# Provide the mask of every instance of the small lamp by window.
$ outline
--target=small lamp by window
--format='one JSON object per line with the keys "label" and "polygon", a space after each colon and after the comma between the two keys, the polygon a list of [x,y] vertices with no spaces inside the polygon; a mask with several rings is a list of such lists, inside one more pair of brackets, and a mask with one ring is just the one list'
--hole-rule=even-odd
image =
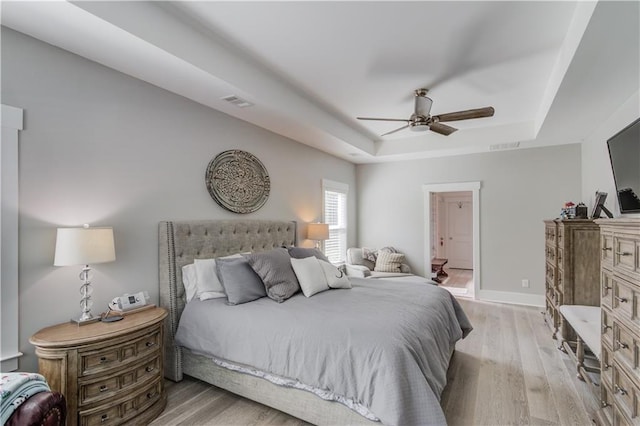
{"label": "small lamp by window", "polygon": [[307,238],[311,240],[316,240],[316,248],[320,249],[320,241],[323,241],[329,239],[329,225],[322,223],[309,223],[307,230]]}
{"label": "small lamp by window", "polygon": [[85,265],[79,277],[83,282],[79,290],[82,296],[80,304],[82,309],[80,317],[71,320],[81,325],[98,320],[91,313],[92,302],[91,297],[92,289],[89,274],[91,270],[88,264],[110,262],[115,260],[115,252],[113,232],[112,227],[101,227],[91,228],[87,225],[81,228],[58,228],[57,233],[54,266]]}

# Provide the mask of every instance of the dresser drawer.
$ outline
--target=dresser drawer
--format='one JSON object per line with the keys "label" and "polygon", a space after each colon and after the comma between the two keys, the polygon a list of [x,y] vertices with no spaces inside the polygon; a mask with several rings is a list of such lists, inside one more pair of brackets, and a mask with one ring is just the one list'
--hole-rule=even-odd
{"label": "dresser drawer", "polygon": [[546,265],[546,280],[549,281],[554,287],[556,284],[556,267],[552,265],[547,262]]}
{"label": "dresser drawer", "polygon": [[613,325],[614,321],[611,312],[604,308],[601,311],[602,331],[601,329],[602,335],[602,342],[608,346],[612,348],[614,339],[613,338]]}
{"label": "dresser drawer", "polygon": [[547,280],[545,280],[545,289],[546,297],[550,300],[553,296],[554,291],[554,287],[552,283]]}
{"label": "dresser drawer", "polygon": [[121,368],[126,364],[136,361],[147,354],[158,350],[160,343],[160,330],[156,327],[151,331],[137,339],[103,349],[93,351],[81,352],[79,358],[79,376],[88,376],[94,374],[98,374],[116,368]]}
{"label": "dresser drawer", "polygon": [[629,283],[614,276],[611,279],[612,287],[612,311],[615,316],[631,322],[637,322],[638,302],[638,292],[636,287]]}
{"label": "dresser drawer", "polygon": [[556,231],[556,224],[554,223],[549,223],[545,225],[545,240],[547,244],[553,247],[557,246]]}
{"label": "dresser drawer", "polygon": [[612,269],[613,263],[613,234],[608,232],[602,232],[600,240],[601,246],[601,265]]}
{"label": "dresser drawer", "polygon": [[614,361],[624,365],[629,373],[635,376],[636,379],[640,379],[640,369],[638,363],[638,351],[640,343],[638,338],[625,326],[614,320],[613,332],[614,336],[613,353],[613,357]]}
{"label": "dresser drawer", "polygon": [[[615,404],[626,417],[628,419],[635,423],[638,419],[638,398],[640,391],[638,388],[619,365],[614,361],[613,370],[613,378],[614,382],[612,390],[614,396]],[[615,412],[614,415],[614,425],[615,423]]]}
{"label": "dresser drawer", "polygon": [[601,389],[601,407],[602,413],[607,421],[609,425],[613,424],[613,413],[614,399],[613,394],[611,390],[611,383],[602,383]]}
{"label": "dresser drawer", "polygon": [[125,423],[141,413],[159,400],[162,396],[162,380],[158,378],[155,382],[129,395],[127,398],[109,403],[103,405],[93,409],[79,412],[79,425],[84,426],[93,426],[116,425]]}
{"label": "dresser drawer", "polygon": [[557,271],[556,269],[556,288],[557,288],[564,293],[564,274],[562,270],[558,269]]}
{"label": "dresser drawer", "polygon": [[626,418],[622,413],[620,409],[616,406],[614,406],[613,409],[613,417],[614,415],[613,422],[612,421],[613,426],[637,426]]}
{"label": "dresser drawer", "polygon": [[109,398],[119,393],[124,390],[130,389],[137,385],[154,379],[158,377],[158,371],[160,367],[160,359],[156,352],[155,356],[124,371],[115,375],[110,375],[97,380],[83,381],[79,382],[79,406],[83,406]]}
{"label": "dresser drawer", "polygon": [[557,264],[556,263],[556,248],[547,244],[546,246],[545,244],[545,257],[546,261],[553,265]]}
{"label": "dresser drawer", "polygon": [[611,308],[613,305],[613,287],[612,276],[610,271],[602,268],[601,273],[601,306],[605,306]]}
{"label": "dresser drawer", "polygon": [[640,240],[637,238],[621,236],[614,236],[613,265],[614,268],[634,274],[640,274],[640,267],[638,259],[638,254],[640,247]]}
{"label": "dresser drawer", "polygon": [[601,376],[602,382],[606,383],[611,388],[613,381],[613,351],[606,345],[602,345],[601,348]]}

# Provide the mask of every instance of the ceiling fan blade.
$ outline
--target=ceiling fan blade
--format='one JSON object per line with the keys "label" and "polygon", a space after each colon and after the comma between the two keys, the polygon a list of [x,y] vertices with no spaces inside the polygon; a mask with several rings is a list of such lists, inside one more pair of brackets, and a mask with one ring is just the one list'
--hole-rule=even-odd
{"label": "ceiling fan blade", "polygon": [[402,119],[384,118],[379,118],[361,117],[357,117],[357,119],[362,120],[384,121],[393,121],[408,122],[410,121],[406,119]]}
{"label": "ceiling fan blade", "polygon": [[392,134],[407,128],[409,127],[409,124],[406,125],[401,127],[386,133],[385,133],[380,136],[384,136]]}
{"label": "ceiling fan blade", "polygon": [[487,107],[483,108],[473,109],[468,110],[449,113],[433,116],[434,121],[441,122],[445,122],[456,121],[479,118],[489,117],[493,116],[495,111],[493,107]]}
{"label": "ceiling fan blade", "polygon": [[452,127],[445,124],[440,123],[435,123],[429,124],[430,130],[442,135],[447,136],[454,132],[458,130],[458,129]]}

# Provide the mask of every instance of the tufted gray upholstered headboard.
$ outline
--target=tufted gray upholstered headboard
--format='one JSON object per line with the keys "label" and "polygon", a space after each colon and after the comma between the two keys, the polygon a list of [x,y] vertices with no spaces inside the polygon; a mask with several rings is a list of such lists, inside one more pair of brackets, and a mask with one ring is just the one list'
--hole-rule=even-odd
{"label": "tufted gray upholstered headboard", "polygon": [[182,280],[182,267],[193,262],[197,258],[213,258],[241,252],[263,251],[282,246],[296,245],[297,239],[296,221],[245,220],[205,220],[201,221],[164,221],[159,223],[159,285],[160,305],[168,310],[169,314],[165,321],[164,345],[165,349],[165,377],[174,381],[182,380],[182,362],[181,349],[174,346],[174,336],[183,310],[186,303],[185,292]]}

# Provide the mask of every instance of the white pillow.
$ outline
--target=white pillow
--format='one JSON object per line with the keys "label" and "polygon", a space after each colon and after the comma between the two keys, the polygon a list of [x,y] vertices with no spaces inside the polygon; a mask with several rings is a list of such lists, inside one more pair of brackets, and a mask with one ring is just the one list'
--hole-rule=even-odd
{"label": "white pillow", "polygon": [[195,296],[197,292],[197,280],[195,264],[190,264],[182,266],[182,279],[185,289],[186,298],[187,302],[191,301]]}
{"label": "white pillow", "polygon": [[[196,272],[196,285],[197,287],[196,296],[202,301],[210,299],[226,297],[223,286],[218,277],[215,259],[194,259],[194,263]],[[221,258],[237,258],[241,257],[240,253],[223,257]]]}
{"label": "white pillow", "polygon": [[310,297],[315,294],[329,289],[328,285],[321,267],[317,258],[312,256],[307,258],[299,259],[291,258],[291,264],[299,283],[303,293],[306,297]]}
{"label": "white pillow", "polygon": [[352,288],[352,286],[347,275],[332,264],[322,260],[318,260],[325,277],[327,283],[329,287],[333,289],[342,288],[348,289]]}

